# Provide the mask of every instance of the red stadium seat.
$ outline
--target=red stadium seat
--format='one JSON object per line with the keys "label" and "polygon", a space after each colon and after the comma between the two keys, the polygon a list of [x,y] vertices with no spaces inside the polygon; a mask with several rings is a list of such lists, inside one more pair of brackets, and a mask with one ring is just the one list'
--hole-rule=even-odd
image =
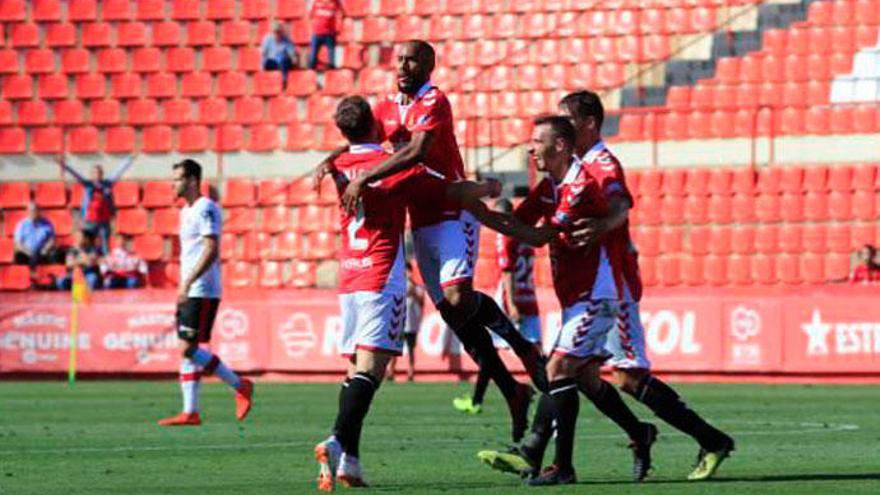
{"label": "red stadium seat", "polygon": [[142,47],[148,45],[147,25],[141,22],[131,22],[118,25],[117,36],[117,45],[121,47]]}
{"label": "red stadium seat", "polygon": [[291,122],[287,127],[287,141],[285,149],[291,151],[310,150],[316,148],[315,135],[315,129],[313,124],[301,122]]}
{"label": "red stadium seat", "polygon": [[120,234],[133,235],[138,235],[147,233],[148,218],[147,211],[141,208],[133,208],[129,209],[121,209],[117,211],[115,224],[117,230]]}
{"label": "red stadium seat", "polygon": [[239,3],[235,0],[209,0],[206,9],[206,18],[209,19],[216,20],[231,19],[235,17],[236,13],[236,4]]}
{"label": "red stadium seat", "polygon": [[42,127],[36,128],[31,131],[30,151],[39,154],[56,154],[61,152],[63,148],[63,133],[61,128],[55,127]]}
{"label": "red stadium seat", "polygon": [[254,97],[243,97],[236,99],[233,103],[233,122],[241,124],[256,124],[263,121],[263,102],[262,98]]}
{"label": "red stadium seat", "polygon": [[[828,193],[824,192],[814,192],[805,194],[803,206],[804,218],[809,221],[825,221],[829,219],[829,200]],[[845,216],[849,218],[849,212],[847,211]],[[840,205],[842,210],[844,205]]]}
{"label": "red stadium seat", "polygon": [[745,255],[754,253],[755,247],[755,229],[751,226],[737,226],[732,229],[731,236],[731,251],[736,254],[740,254]]}
{"label": "red stadium seat", "polygon": [[776,256],[776,272],[779,282],[789,285],[794,285],[802,283],[800,271],[800,260],[797,255],[787,254]]}
{"label": "red stadium seat", "polygon": [[281,76],[280,72],[274,71],[272,72],[264,72],[258,73],[253,76],[253,84],[254,82],[253,94],[257,96],[264,96],[262,97],[275,96],[281,94],[283,90]]}
{"label": "red stadium seat", "polygon": [[754,243],[755,249],[761,253],[773,254],[779,252],[779,227],[774,225],[762,225],[755,228]]}
{"label": "red stadium seat", "polygon": [[732,239],[733,229],[729,227],[724,227],[716,226],[709,229],[709,253],[717,255],[730,255],[732,248]]}
{"label": "red stadium seat", "polygon": [[658,284],[665,286],[675,286],[681,284],[680,259],[679,255],[665,255],[657,258],[656,268]]}
{"label": "red stadium seat", "polygon": [[[6,209],[3,214],[4,222],[4,236],[11,239],[14,235],[15,230],[19,222],[27,216],[27,212],[22,209],[10,210]],[[0,193],[3,189],[1,183],[0,185]],[[2,201],[2,197],[0,197],[0,201]]]}
{"label": "red stadium seat", "polygon": [[192,72],[195,68],[195,53],[192,48],[184,47],[174,47],[166,51],[166,70],[173,72]]}
{"label": "red stadium seat", "polygon": [[227,214],[224,226],[225,230],[232,233],[243,233],[253,231],[256,226],[256,209],[244,207],[246,208],[231,208],[227,210]]}
{"label": "red stadium seat", "polygon": [[142,82],[139,75],[130,73],[122,73],[112,76],[111,83],[111,90],[110,97],[118,99],[125,99],[140,98],[142,95]]}
{"label": "red stadium seat", "polygon": [[820,284],[825,282],[824,256],[818,254],[806,253],[798,256],[799,265],[798,272],[803,282],[810,284]]}
{"label": "red stadium seat", "polygon": [[161,236],[153,234],[145,234],[134,237],[133,246],[133,250],[147,262],[158,261],[164,258],[165,245],[164,240]]}
{"label": "red stadium seat", "polygon": [[149,181],[144,183],[142,205],[147,208],[164,208],[173,206],[176,200],[173,185],[170,181]]}
{"label": "red stadium seat", "polygon": [[[799,222],[804,220],[804,214],[805,210],[804,201],[804,194],[797,192],[793,192],[791,193],[785,193],[780,196],[779,210],[781,220],[789,222]],[[759,212],[759,219],[760,217],[760,210]]]}
{"label": "red stadium seat", "polygon": [[686,251],[692,254],[699,255],[704,255],[709,253],[710,235],[711,233],[708,227],[702,226],[694,226],[689,229],[687,240],[687,247]]}
{"label": "red stadium seat", "polygon": [[182,76],[181,81],[181,96],[191,98],[206,98],[211,96],[212,79],[210,74],[206,72],[190,72]]}
{"label": "red stadium seat", "polygon": [[[65,99],[69,96],[67,75],[55,73],[57,74],[48,74],[40,77],[38,90],[39,98],[47,100],[58,99]],[[55,108],[57,109],[57,104]]]}
{"label": "red stadium seat", "polygon": [[[143,147],[144,152],[149,153],[163,153],[171,151],[172,147],[172,137],[173,135],[171,127],[162,125],[150,126],[144,129],[142,137]],[[181,128],[181,137],[178,148],[182,151],[186,151],[191,140],[184,140],[184,131],[187,127]],[[199,150],[198,151],[204,150],[204,147]]]}
{"label": "red stadium seat", "polygon": [[324,207],[316,205],[306,205],[298,209],[297,214],[297,226],[300,231],[306,233],[317,232],[326,230],[331,227],[331,221],[334,208],[330,207]]}
{"label": "red stadium seat", "polygon": [[684,243],[684,229],[679,226],[664,226],[659,232],[659,248],[657,254],[672,254],[684,251],[683,245]]}
{"label": "red stadium seat", "polygon": [[[851,200],[852,215],[855,219],[867,221],[872,221],[876,219],[877,207],[876,193],[867,191],[860,191],[853,193]],[[833,200],[831,202],[833,209],[835,206]]]}
{"label": "red stadium seat", "polygon": [[182,125],[191,123],[193,120],[193,114],[191,101],[186,99],[170,99],[162,102],[162,107],[163,123],[171,125]]}
{"label": "red stadium seat", "polygon": [[222,22],[220,33],[220,44],[228,46],[242,46],[250,44],[250,32],[251,26],[249,22],[245,21],[233,21]]}
{"label": "red stadium seat", "polygon": [[259,286],[263,288],[278,288],[285,284],[284,265],[276,261],[264,261],[260,264],[259,281]]}
{"label": "red stadium seat", "polygon": [[754,206],[756,218],[762,222],[769,223],[778,222],[780,219],[780,206],[781,202],[780,195],[769,193],[757,196]]}
{"label": "red stadium seat", "polygon": [[276,238],[275,248],[270,255],[270,259],[283,260],[290,260],[300,258],[302,254],[303,239],[300,233],[287,231],[279,234]]}
{"label": "red stadium seat", "polygon": [[205,46],[210,46],[216,44],[216,27],[213,21],[195,21],[187,23],[186,30],[186,45],[198,47]]}
{"label": "red stadium seat", "polygon": [[138,73],[147,73],[158,72],[163,69],[162,60],[162,53],[159,48],[150,47],[146,48],[139,48],[134,51],[132,58],[132,71]]}
{"label": "red stadium seat", "polygon": [[133,127],[124,126],[119,127],[112,127],[107,129],[105,135],[105,142],[104,151],[108,153],[131,153],[134,149],[135,134]]}
{"label": "red stadium seat", "polygon": [[166,236],[173,236],[178,234],[179,226],[179,210],[176,208],[161,208],[153,210],[153,233]]}
{"label": "red stadium seat", "polygon": [[314,287],[316,284],[316,264],[304,261],[297,261],[292,264],[292,274],[288,283],[290,287],[299,288],[305,288]]}
{"label": "red stadium seat", "polygon": [[33,97],[33,81],[30,75],[18,75],[14,74],[3,77],[2,84],[2,98],[10,100],[19,99],[29,99]]}
{"label": "red stadium seat", "polygon": [[[853,216],[853,194],[848,191],[836,191],[829,193],[816,193],[816,196],[827,197],[826,205],[827,209],[827,218],[831,220],[844,221],[850,220]],[[822,206],[817,204],[816,207]],[[816,201],[822,201],[820,199]]]}
{"label": "red stadium seat", "polygon": [[337,234],[325,231],[312,232],[308,237],[303,254],[304,259],[318,260],[331,258],[335,255],[337,248]]}
{"label": "red stadium seat", "polygon": [[222,200],[223,207],[244,206],[253,206],[255,203],[255,185],[251,179],[239,178],[231,178],[226,181],[226,186],[225,193]]}
{"label": "red stadium seat", "polygon": [[223,72],[232,70],[232,49],[223,45],[222,47],[207,47],[202,52],[202,70],[209,72]]}
{"label": "red stadium seat", "polygon": [[26,150],[25,140],[26,142],[26,134],[23,128],[15,127],[10,127],[8,128],[0,128],[0,154],[17,154],[24,153]]}
{"label": "red stadium seat", "polygon": [[85,74],[81,74],[76,77],[76,97],[82,99],[98,99],[106,97],[106,80],[103,75],[94,73],[89,73]]}
{"label": "red stadium seat", "polygon": [[[153,24],[152,37],[152,45],[159,47],[176,47],[181,44],[182,36],[182,30],[180,25],[176,22],[169,21],[167,22],[161,22]],[[171,48],[175,58],[184,57],[189,58],[186,51],[191,49],[183,49]],[[172,52],[169,52],[169,66],[171,62]]]}
{"label": "red stadium seat", "polygon": [[827,183],[827,189],[831,191],[852,191],[853,167],[846,165],[837,165],[828,168]]}
{"label": "red stadium seat", "polygon": [[325,72],[324,93],[332,95],[342,95],[351,93],[354,89],[354,75],[352,71],[344,69]]}
{"label": "red stadium seat", "polygon": [[11,265],[0,267],[0,289],[7,290],[28,290],[31,286],[31,279],[29,267],[22,265]]}
{"label": "red stadium seat", "polygon": [[34,202],[42,208],[56,208],[66,206],[67,200],[66,185],[62,182],[52,181],[54,182],[40,182],[35,184],[34,189]]}
{"label": "red stadium seat", "polygon": [[225,271],[223,277],[229,287],[238,288],[246,288],[256,286],[255,267],[251,263],[244,261],[236,261],[236,262],[224,264]]}
{"label": "red stadium seat", "polygon": [[67,135],[67,151],[74,154],[91,154],[99,152],[99,146],[100,134],[97,128],[90,126],[83,126],[68,130]]}
{"label": "red stadium seat", "polygon": [[49,49],[34,49],[25,51],[25,72],[32,74],[42,74],[55,72],[55,54],[53,50]]}
{"label": "red stadium seat", "polygon": [[825,233],[825,241],[827,249],[834,253],[849,253],[851,244],[851,231],[850,224],[844,223],[839,224],[831,224],[827,225]]}
{"label": "red stadium seat", "polygon": [[288,181],[285,179],[269,179],[258,182],[257,195],[257,202],[260,206],[281,205],[285,204],[287,198],[288,188]]}
{"label": "red stadium seat", "polygon": [[788,224],[782,226],[779,230],[778,245],[780,252],[796,254],[803,250],[803,226],[800,224]]}
{"label": "red stadium seat", "polygon": [[18,124],[25,126],[33,126],[46,125],[48,122],[48,112],[46,104],[40,100],[26,100],[18,104]]}
{"label": "red stadium seat", "polygon": [[171,18],[177,20],[192,20],[201,19],[203,14],[201,7],[203,2],[200,0],[173,0],[172,7]]}
{"label": "red stadium seat", "polygon": [[228,106],[227,101],[223,98],[207,98],[199,101],[199,122],[203,124],[214,125],[225,123],[228,118],[227,112]]}
{"label": "red stadium seat", "polygon": [[238,51],[238,61],[237,59],[236,69],[243,72],[258,72],[262,70],[261,56],[258,48],[240,48]]}
{"label": "red stadium seat", "polygon": [[641,226],[636,228],[632,231],[635,243],[639,250],[640,254],[648,256],[656,256],[661,252],[661,248],[659,230],[657,227],[649,226]]}
{"label": "red stadium seat", "polygon": [[688,196],[685,201],[684,206],[684,221],[693,224],[703,224],[708,222],[708,198],[704,196]]}
{"label": "red stadium seat", "polygon": [[257,261],[269,258],[272,248],[272,236],[262,232],[257,233],[253,232],[249,232],[243,236],[243,252],[242,259],[249,261]]}
{"label": "red stadium seat", "polygon": [[291,96],[279,96],[268,101],[269,118],[269,122],[276,124],[284,124],[297,121],[299,120],[298,109],[298,102],[296,98]]}
{"label": "red stadium seat", "polygon": [[227,72],[219,75],[217,79],[217,86],[216,93],[218,96],[229,97],[233,97],[244,96],[247,92],[248,85],[246,75],[236,72]]}
{"label": "red stadium seat", "polygon": [[159,123],[159,107],[155,99],[135,99],[128,102],[127,107],[128,123],[135,126],[143,126],[155,124]]}
{"label": "red stadium seat", "polygon": [[825,254],[824,263],[824,267],[823,282],[844,281],[848,279],[851,270],[850,263],[850,258],[847,254],[833,253]]}
{"label": "red stadium seat", "polygon": [[242,125],[232,124],[227,124],[217,128],[215,131],[214,149],[221,152],[234,151],[238,151],[242,149],[244,144],[244,131]]}
{"label": "red stadium seat", "polygon": [[108,100],[95,100],[90,105],[90,122],[95,125],[102,126],[110,126],[119,124],[121,111],[119,101],[107,99]]}
{"label": "red stadium seat", "polygon": [[685,191],[685,184],[687,172],[683,169],[673,168],[663,170],[662,185],[663,183],[663,194],[668,195],[681,196]]}
{"label": "red stadium seat", "polygon": [[14,258],[14,240],[11,238],[0,237],[0,264],[9,264],[13,262]]}
{"label": "red stadium seat", "polygon": [[35,23],[26,22],[28,23],[15,24],[11,25],[10,34],[9,46],[15,48],[39,47],[40,43],[40,35],[39,26]]}
{"label": "red stadium seat", "polygon": [[808,224],[803,227],[802,240],[802,246],[804,251],[812,253],[823,253],[826,249],[826,228],[824,224]]}
{"label": "red stadium seat", "polygon": [[660,215],[662,215],[662,222],[666,224],[680,224],[684,222],[686,211],[685,203],[681,197],[673,196],[666,196],[662,198],[660,208]]}
{"label": "red stadium seat", "polygon": [[263,208],[262,212],[261,231],[271,233],[280,233],[288,230],[291,226],[290,217],[291,219],[290,210],[286,205],[279,205],[271,207]]}
{"label": "red stadium seat", "polygon": [[251,127],[248,140],[246,146],[247,150],[255,152],[267,152],[275,150],[279,147],[279,138],[277,125],[273,124],[260,124]]}

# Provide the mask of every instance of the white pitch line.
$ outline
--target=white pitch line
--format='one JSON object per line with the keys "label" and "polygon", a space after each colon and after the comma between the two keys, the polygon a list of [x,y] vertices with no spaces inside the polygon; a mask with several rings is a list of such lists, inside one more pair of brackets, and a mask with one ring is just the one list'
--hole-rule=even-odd
{"label": "white pitch line", "polygon": [[[303,448],[312,446],[314,442],[285,442],[193,445],[139,446],[95,447],[79,447],[43,449],[9,450],[0,450],[0,455],[51,454],[100,453],[139,452],[186,451],[253,450],[290,447]],[[732,432],[736,437],[747,436],[767,436],[818,433],[850,432],[858,430],[859,426],[855,424],[830,424],[826,425],[819,423],[800,423],[805,429],[781,430],[770,431],[766,430],[738,431]],[[481,439],[437,439],[431,441],[431,445],[442,444],[485,443]],[[621,434],[604,434],[578,435],[579,439],[605,440],[609,439],[614,440],[622,438]],[[402,440],[372,441],[370,445],[398,445],[402,443],[417,443],[414,441]],[[677,432],[664,432],[663,437],[685,437],[685,434]]]}

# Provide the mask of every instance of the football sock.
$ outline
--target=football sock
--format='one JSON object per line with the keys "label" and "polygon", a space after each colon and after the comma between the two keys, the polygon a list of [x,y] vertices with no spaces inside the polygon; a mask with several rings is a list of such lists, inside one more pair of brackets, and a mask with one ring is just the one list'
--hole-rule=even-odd
{"label": "football sock", "polygon": [[591,400],[597,409],[613,421],[625,431],[631,439],[638,439],[644,432],[644,427],[640,421],[626,404],[615,388],[611,384],[604,380],[600,380],[600,386],[597,391],[591,393],[586,390],[582,390],[587,397]]}
{"label": "football sock", "polygon": [[197,365],[190,358],[184,358],[181,362],[179,372],[181,389],[183,400],[183,413],[194,413],[199,412],[199,400],[200,378],[201,374]]}
{"label": "football sock", "polygon": [[339,428],[336,435],[346,454],[357,457],[359,456],[359,442],[363,421],[368,412],[375,393],[380,383],[368,374],[359,372],[354,375],[344,387],[340,403],[340,407],[336,422]]}
{"label": "football sock", "polygon": [[191,358],[195,363],[202,367],[204,374],[208,375],[215,374],[223,381],[232,388],[237,390],[241,383],[239,376],[227,366],[214,354],[202,348],[198,348],[193,354]]}
{"label": "football sock", "polygon": [[474,315],[462,322],[462,318],[454,314],[455,310],[444,300],[437,306],[443,318],[461,342],[465,350],[477,364],[480,369],[485,371],[497,385],[508,402],[516,398],[518,383],[509,372],[498,354],[486,329],[480,324],[475,321]]}
{"label": "football sock", "polygon": [[648,407],[660,418],[669,424],[697,440],[701,447],[710,451],[720,448],[727,439],[726,435],[709,424],[690,408],[673,389],[660,380],[649,375],[641,379],[634,397]]}
{"label": "football sock", "polygon": [[561,469],[573,469],[572,459],[577,418],[579,411],[579,399],[577,385],[573,379],[563,379],[550,382],[550,394],[556,410],[557,432],[554,464]]}
{"label": "football sock", "polygon": [[499,306],[494,299],[483,293],[477,292],[478,306],[476,317],[478,321],[507,342],[518,356],[529,355],[533,350],[534,344],[525,339],[515,326]]}
{"label": "football sock", "polygon": [[485,395],[490,379],[488,373],[481,369],[478,374],[474,389],[472,398],[472,402],[475,406],[483,403]]}
{"label": "football sock", "polygon": [[553,398],[547,394],[542,394],[537,403],[535,414],[531,428],[531,432],[521,445],[521,450],[536,466],[540,466],[548,443],[553,434],[555,417],[555,406]]}
{"label": "football sock", "polygon": [[[342,411],[345,391],[351,381],[351,377],[346,377],[341,386],[339,391],[338,400],[338,411]],[[342,418],[341,414],[338,414],[332,431],[332,436],[338,436],[342,425],[340,423]]]}

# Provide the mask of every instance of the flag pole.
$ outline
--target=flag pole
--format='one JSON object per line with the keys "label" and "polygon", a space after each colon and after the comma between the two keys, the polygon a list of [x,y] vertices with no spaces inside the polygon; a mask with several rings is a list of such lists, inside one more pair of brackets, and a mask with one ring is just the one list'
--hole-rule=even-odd
{"label": "flag pole", "polygon": [[82,271],[80,267],[75,267],[72,276],[73,278],[71,286],[71,309],[69,329],[69,352],[68,375],[68,382],[71,387],[75,384],[77,367],[77,357],[78,331],[79,321],[78,314],[80,304],[86,301],[88,297],[88,288]]}

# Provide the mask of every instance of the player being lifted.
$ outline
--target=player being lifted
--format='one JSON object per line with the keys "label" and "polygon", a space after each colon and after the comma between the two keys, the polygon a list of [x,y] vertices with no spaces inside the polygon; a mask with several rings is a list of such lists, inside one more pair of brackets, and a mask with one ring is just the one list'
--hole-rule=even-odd
{"label": "player being lifted", "polygon": [[[419,170],[411,168],[365,186],[355,212],[342,211],[343,246],[339,251],[339,299],[343,322],[342,353],[350,359],[351,365],[340,392],[338,413],[332,435],[315,447],[315,456],[320,465],[318,489],[332,491],[336,481],[348,487],[366,486],[359,460],[359,443],[363,422],[390,360],[401,353],[405,314],[406,282],[403,237],[405,222],[405,206],[412,194],[430,195],[434,202],[445,202],[447,194],[461,193],[454,198],[478,197],[492,192],[496,185],[461,182],[451,185],[438,179],[422,176]],[[368,102],[361,97],[353,96],[341,100],[335,115],[336,125],[350,143],[348,151],[338,156],[333,174],[340,196],[347,184],[372,170],[388,159],[389,155],[381,146],[378,130]]]}
{"label": "player being lifted", "polygon": [[[501,273],[496,298],[503,307],[511,321],[515,322],[518,331],[530,342],[541,347],[541,325],[533,275],[534,261],[534,248],[514,238],[496,232],[496,260]],[[482,412],[482,405],[490,378],[482,369],[478,375],[472,396],[457,397],[453,401],[454,408],[464,413],[475,414]],[[495,208],[500,212],[510,214],[513,210],[513,204],[507,198],[496,201]],[[506,347],[499,337],[493,336],[496,347]]]}
{"label": "player being lifted", "polygon": [[[634,203],[626,185],[622,166],[601,140],[601,128],[605,111],[598,95],[587,90],[566,95],[560,103],[560,111],[572,121],[577,133],[576,156],[582,157],[588,171],[598,183],[611,208],[608,215],[579,221],[572,236],[574,245],[587,245],[611,233],[624,232],[627,247],[623,265],[624,289],[617,330],[610,333],[606,349],[611,355],[610,364],[622,389],[655,412],[660,418],[696,439],[701,446],[697,466],[688,478],[696,481],[710,477],[733,449],[734,443],[730,437],[710,425],[686,405],[670,387],[651,374],[645,347],[644,331],[640,319],[638,305],[643,290],[638,267],[638,254],[629,234],[628,212]],[[544,450],[553,432],[553,413],[539,403],[531,433],[521,445],[508,453],[484,452],[479,455],[496,468],[529,473],[540,468]],[[627,407],[610,407],[600,401],[596,406],[630,435],[634,454],[633,477],[637,482],[643,480],[651,469],[650,447],[656,430],[650,426],[650,442],[636,442],[643,425]]]}
{"label": "player being lifted", "polygon": [[[409,206],[417,262],[429,294],[444,320],[455,333],[468,353],[493,379],[506,399],[513,423],[512,435],[515,442],[521,438],[527,425],[527,413],[532,391],[527,385],[518,383],[502,363],[487,331],[487,327],[505,339],[521,360],[538,389],[546,389],[546,377],[540,350],[521,336],[492,298],[473,289],[472,282],[478,249],[479,223],[456,205],[439,205],[427,195],[415,194]],[[380,124],[381,140],[393,142],[396,151],[379,166],[353,180],[348,186],[342,198],[343,206],[352,212],[367,184],[408,168],[424,166],[425,173],[451,182],[465,178],[464,167],[455,137],[451,107],[445,95],[429,81],[435,64],[435,54],[431,45],[423,41],[411,41],[399,46],[397,76],[399,94],[393,99],[378,105],[375,114]],[[332,154],[319,168],[319,172],[327,169],[334,158]]]}
{"label": "player being lifted", "polygon": [[178,415],[160,420],[159,424],[165,426],[200,425],[199,403],[200,383],[201,376],[214,374],[235,390],[236,416],[239,421],[244,420],[252,406],[253,383],[247,379],[241,378],[206,347],[209,343],[222,292],[219,250],[222,222],[220,209],[212,199],[201,195],[200,190],[202,174],[201,166],[194,160],[186,159],[173,166],[174,189],[177,196],[187,202],[180,212],[180,279],[177,297],[177,330],[183,352],[179,372],[183,401],[183,411]]}

